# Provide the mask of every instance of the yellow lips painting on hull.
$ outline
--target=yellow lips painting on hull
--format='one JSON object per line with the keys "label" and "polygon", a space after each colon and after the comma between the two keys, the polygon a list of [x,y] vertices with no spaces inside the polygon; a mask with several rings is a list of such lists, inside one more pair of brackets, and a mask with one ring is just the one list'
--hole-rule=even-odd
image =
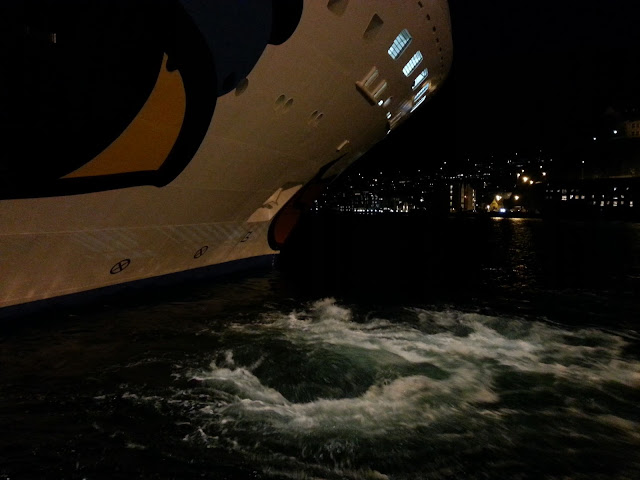
{"label": "yellow lips painting on hull", "polygon": [[181,76],[178,71],[170,72],[166,69],[167,59],[166,54],[154,89],[139,113],[121,135],[101,153],[89,162],[63,178],[76,178],[133,172],[157,170],[167,158],[180,133],[186,110],[186,95]]}

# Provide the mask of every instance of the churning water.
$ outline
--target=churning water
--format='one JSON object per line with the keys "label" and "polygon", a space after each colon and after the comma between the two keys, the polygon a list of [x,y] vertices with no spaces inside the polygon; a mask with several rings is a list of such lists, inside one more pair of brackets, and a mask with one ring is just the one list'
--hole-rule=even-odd
{"label": "churning water", "polygon": [[[349,271],[338,272],[346,254],[330,253],[337,263],[324,262],[330,273],[305,270],[314,262],[296,255],[297,268],[254,273],[213,283],[161,291],[163,301],[147,293],[144,298],[111,299],[111,304],[42,316],[24,325],[14,325],[2,335],[0,400],[0,478],[88,478],[438,479],[453,478],[482,479],[634,479],[640,477],[640,335],[637,331],[637,256],[640,230],[634,225],[603,226],[603,236],[579,236],[585,227],[562,229],[531,220],[505,225],[493,220],[482,226],[486,241],[477,247],[495,253],[478,259],[462,252],[450,267],[456,271],[467,265],[462,275],[445,276],[432,252],[409,268],[398,256],[375,275],[350,251]],[[552,237],[577,247],[591,256],[557,263],[550,272],[540,256],[557,255],[546,241],[552,228]],[[593,256],[593,248],[612,240],[628,261],[610,270],[613,257]],[[577,284],[566,272],[581,265],[587,270],[599,269],[609,279]],[[440,260],[445,242],[451,256],[460,248],[449,239],[438,245],[426,242]],[[353,274],[354,263],[365,275]]]}

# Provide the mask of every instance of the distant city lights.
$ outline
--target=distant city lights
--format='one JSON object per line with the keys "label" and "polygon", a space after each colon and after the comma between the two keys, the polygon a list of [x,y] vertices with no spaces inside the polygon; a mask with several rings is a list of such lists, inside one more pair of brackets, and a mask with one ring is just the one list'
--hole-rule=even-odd
{"label": "distant city lights", "polygon": [[[634,208],[633,185],[627,187],[596,177],[597,182],[586,186],[580,182],[590,179],[594,172],[587,171],[586,159],[595,169],[600,164],[589,157],[569,157],[560,159],[558,170],[552,171],[552,160],[548,152],[537,149],[534,151],[515,156],[514,152],[508,152],[460,158],[460,162],[446,155],[425,158],[424,167],[406,172],[399,168],[396,172],[382,171],[355,172],[347,177],[347,183],[316,201],[316,210],[328,209],[336,211],[369,214],[415,214],[437,212],[454,214],[469,213],[487,214],[508,217],[536,216],[548,211],[571,212],[578,208],[582,212],[618,212],[626,215],[638,210],[637,197]],[[600,143],[608,141],[617,142],[619,138],[626,137],[625,131],[609,129],[617,137],[591,137]],[[563,177],[568,172],[574,176],[571,181]],[[605,191],[599,184],[608,186]]]}

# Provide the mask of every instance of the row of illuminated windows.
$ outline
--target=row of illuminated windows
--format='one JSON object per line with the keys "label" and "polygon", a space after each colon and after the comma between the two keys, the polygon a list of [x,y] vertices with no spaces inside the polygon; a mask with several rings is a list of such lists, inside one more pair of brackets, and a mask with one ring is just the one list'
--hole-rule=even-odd
{"label": "row of illuminated windows", "polygon": [[[614,200],[614,201],[603,201],[600,202],[600,207],[609,206],[617,207],[620,206],[625,206],[625,201],[621,201],[619,202]],[[634,202],[633,201],[629,201],[627,206],[631,208],[635,207],[634,206]],[[594,200],[593,205],[597,205],[597,201],[596,203]]]}
{"label": "row of illuminated windows", "polygon": [[[403,29],[394,40],[388,51],[388,53],[392,59],[396,60],[406,51],[412,40],[412,37],[407,29]],[[403,72],[406,77],[409,77],[423,60],[423,56],[421,52],[417,51],[405,65],[403,68]],[[414,82],[414,89],[420,83],[418,81],[417,85]],[[425,79],[428,72],[425,70]]]}
{"label": "row of illuminated windows", "polygon": [[[427,67],[415,77],[412,86],[412,90],[420,89],[413,97],[411,112],[420,106],[426,98],[426,94],[430,87],[430,82],[424,83],[429,73]],[[394,40],[388,51],[392,59],[396,60],[406,51],[412,40],[412,37],[407,29],[403,29]],[[406,77],[410,77],[421,63],[423,59],[422,53],[418,50],[409,60],[402,69],[403,73]],[[390,114],[386,115],[389,119]]]}
{"label": "row of illuminated windows", "polygon": [[[573,188],[569,190],[565,188],[561,189],[559,189],[555,190],[556,193],[562,193],[564,194],[569,192],[570,193],[580,193],[580,189],[573,189]],[[555,189],[546,189],[546,193],[554,193],[554,190]],[[614,192],[618,190],[618,187],[613,187],[612,190]],[[626,187],[625,191],[630,191],[629,187]],[[595,198],[595,194],[591,194],[591,198]],[[623,194],[621,194],[621,198],[625,198]],[[602,195],[603,199],[605,196],[603,193]],[[622,189],[624,187],[621,187],[621,191]]]}
{"label": "row of illuminated windows", "polygon": [[[403,29],[396,37],[388,49],[388,53],[393,60],[397,60],[408,48],[412,41],[412,37],[407,29]],[[405,65],[403,69],[404,76],[408,77],[412,75],[423,60],[423,54],[418,50]],[[337,15],[342,15],[347,7],[349,0],[329,0],[327,4],[328,9]],[[383,24],[382,20],[378,15],[374,15],[365,33],[365,37],[375,31]],[[428,74],[428,70],[424,69],[415,80],[412,87],[414,90],[422,85],[422,83]],[[424,88],[418,95],[414,96],[414,102],[420,101],[422,96],[427,92]],[[418,2],[421,9],[425,6],[421,2]],[[431,21],[430,14],[425,17]],[[435,25],[432,31],[436,31]],[[378,98],[375,94],[373,98]]]}
{"label": "row of illuminated windows", "polygon": [[[593,200],[591,205],[597,206],[598,204],[602,207],[609,206],[617,207],[618,206],[625,206],[625,200],[601,200],[599,201]],[[580,197],[571,195],[569,197],[566,195],[561,195],[561,201],[576,200],[584,200],[584,195]],[[633,208],[634,206],[634,200],[630,200],[626,202],[626,206]],[[554,198],[548,195],[547,199],[552,199]]]}

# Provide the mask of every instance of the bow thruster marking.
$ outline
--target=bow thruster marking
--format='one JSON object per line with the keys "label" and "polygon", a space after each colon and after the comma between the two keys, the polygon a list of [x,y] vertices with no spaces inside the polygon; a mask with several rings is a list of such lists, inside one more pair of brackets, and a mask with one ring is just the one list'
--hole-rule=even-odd
{"label": "bow thruster marking", "polygon": [[195,259],[199,258],[206,253],[209,247],[208,246],[204,246],[195,252],[195,253],[193,257]]}
{"label": "bow thruster marking", "polygon": [[112,267],[110,271],[110,274],[116,274],[121,272],[125,269],[130,265],[131,261],[130,259],[123,259]]}

